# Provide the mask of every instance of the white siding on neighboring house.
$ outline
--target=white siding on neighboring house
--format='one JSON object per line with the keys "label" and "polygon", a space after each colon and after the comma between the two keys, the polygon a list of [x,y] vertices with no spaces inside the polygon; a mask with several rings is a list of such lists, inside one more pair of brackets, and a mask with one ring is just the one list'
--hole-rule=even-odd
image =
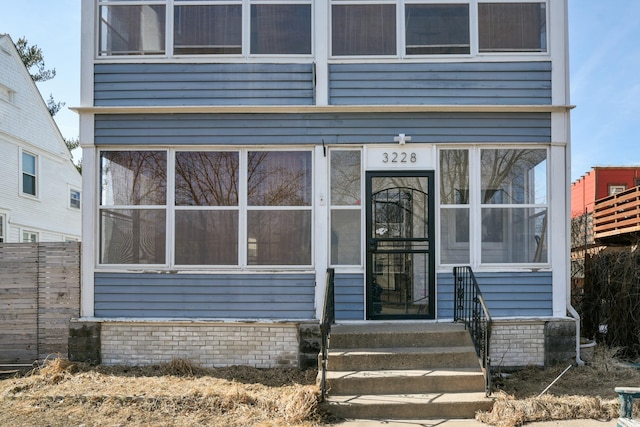
{"label": "white siding on neighboring house", "polygon": [[[82,179],[72,162],[68,149],[36,86],[31,79],[8,35],[0,35],[0,159],[4,160],[0,172],[0,214],[4,218],[3,231],[5,242],[21,242],[25,231],[36,233],[40,242],[52,241],[79,240],[81,235],[81,210],[70,206],[70,190],[81,190]],[[36,197],[24,193],[22,187],[22,152],[35,156]]]}

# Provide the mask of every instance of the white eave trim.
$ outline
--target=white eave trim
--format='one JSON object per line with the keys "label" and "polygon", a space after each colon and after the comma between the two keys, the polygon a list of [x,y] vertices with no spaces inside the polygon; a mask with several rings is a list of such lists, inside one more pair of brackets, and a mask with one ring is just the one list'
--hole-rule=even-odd
{"label": "white eave trim", "polygon": [[285,114],[294,113],[405,113],[438,112],[537,112],[542,113],[565,112],[576,107],[572,105],[332,105],[330,106],[142,106],[74,107],[70,109],[80,114],[164,114],[197,113],[279,113]]}

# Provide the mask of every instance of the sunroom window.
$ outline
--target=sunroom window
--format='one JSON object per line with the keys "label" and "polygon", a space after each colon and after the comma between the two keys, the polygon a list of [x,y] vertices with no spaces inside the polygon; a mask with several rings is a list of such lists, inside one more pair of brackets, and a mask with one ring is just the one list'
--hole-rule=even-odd
{"label": "sunroom window", "polygon": [[[100,238],[99,262],[103,265],[144,264],[198,268],[252,266],[308,266],[312,264],[312,151],[248,151],[244,150],[192,151],[171,149],[159,151],[102,151],[101,156],[101,193],[99,210]],[[169,164],[176,166],[168,170]]]}
{"label": "sunroom window", "polygon": [[384,4],[340,4],[336,2],[332,7],[332,55],[337,56],[370,55],[396,55],[396,3]]}
{"label": "sunroom window", "polygon": [[165,53],[166,6],[163,1],[148,1],[141,4],[122,4],[125,2],[119,2],[104,0],[100,2],[99,13],[99,41],[99,56],[122,55],[160,55]]}
{"label": "sunroom window", "polygon": [[546,5],[542,2],[516,3],[508,3],[493,2],[491,3],[478,3],[479,52],[546,52]]}
{"label": "sunroom window", "polygon": [[543,264],[548,262],[548,246],[547,153],[546,149],[474,149],[440,149],[440,264]]}
{"label": "sunroom window", "polygon": [[227,2],[223,4],[217,2],[213,4],[176,5],[174,9],[174,54],[242,54],[242,2]]}
{"label": "sunroom window", "polygon": [[311,54],[311,4],[274,4],[270,3],[264,4],[251,4],[251,25],[250,54],[255,55],[296,55]]}
{"label": "sunroom window", "polygon": [[405,4],[405,27],[406,55],[453,54],[470,54],[469,4]]}
{"label": "sunroom window", "polygon": [[332,150],[330,158],[330,175],[331,179],[330,196],[331,214],[330,218],[331,228],[331,239],[330,246],[331,252],[330,261],[332,265],[361,265],[361,200],[362,196],[361,173],[361,152],[357,150]]}

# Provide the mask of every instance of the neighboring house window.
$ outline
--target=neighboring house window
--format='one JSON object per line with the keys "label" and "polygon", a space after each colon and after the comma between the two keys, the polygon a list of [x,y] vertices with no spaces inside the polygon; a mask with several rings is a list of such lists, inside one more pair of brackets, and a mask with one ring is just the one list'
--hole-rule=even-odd
{"label": "neighboring house window", "polygon": [[11,104],[14,104],[15,100],[15,91],[12,90],[5,86],[0,84],[0,100],[7,102]]}
{"label": "neighboring house window", "polygon": [[38,233],[30,231],[23,231],[22,236],[22,242],[27,243],[36,243],[38,240]]}
{"label": "neighboring house window", "polygon": [[361,173],[361,152],[357,150],[332,150],[330,158],[330,204],[331,208],[330,219],[331,240],[330,245],[331,252],[330,265],[348,265],[361,266],[361,221],[362,211],[361,202],[362,196]]}
{"label": "neighboring house window", "polygon": [[440,150],[440,170],[441,264],[473,263],[488,264],[524,264],[548,262],[548,246],[547,153],[545,149],[477,149]]}
{"label": "neighboring house window", "polygon": [[[181,0],[143,0],[134,5],[114,4],[113,0],[99,0],[100,10],[99,56],[128,55],[236,55],[310,55],[312,42],[311,27],[312,8],[310,0],[253,0],[249,1],[231,0],[223,2],[212,0],[185,1]],[[172,52],[165,48],[166,32],[170,35]],[[167,10],[172,10],[173,22],[167,21]],[[248,31],[242,31],[246,22],[249,26]],[[247,34],[250,40],[243,40],[243,34]]]}
{"label": "neighboring house window", "polygon": [[608,185],[609,195],[613,195],[626,191],[627,188],[626,185]]}
{"label": "neighboring house window", "polygon": [[546,6],[544,2],[513,3],[498,2],[492,3],[478,3],[479,52],[546,52]]}
{"label": "neighboring house window", "polygon": [[70,193],[69,204],[70,208],[76,209],[80,209],[81,205],[81,194],[80,190],[70,189]]}
{"label": "neighboring house window", "polygon": [[[312,205],[312,151],[172,151],[106,151],[101,153],[100,264],[147,264],[199,266],[278,265],[311,265]],[[167,170],[169,155],[173,159],[174,170]]]}
{"label": "neighboring house window", "polygon": [[37,196],[37,157],[34,155],[26,152],[22,152],[22,193],[32,196]]}
{"label": "neighboring house window", "polygon": [[6,220],[6,215],[4,214],[0,214],[0,243],[6,242],[7,237],[6,236],[7,230],[6,232],[7,227]]}

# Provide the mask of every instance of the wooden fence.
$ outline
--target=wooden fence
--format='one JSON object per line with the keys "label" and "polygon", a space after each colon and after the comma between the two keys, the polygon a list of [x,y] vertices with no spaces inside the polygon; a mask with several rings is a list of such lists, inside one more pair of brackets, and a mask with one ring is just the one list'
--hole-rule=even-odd
{"label": "wooden fence", "polygon": [[57,354],[67,357],[69,329],[69,319],[79,317],[80,297],[80,242],[61,243],[0,243],[0,364],[29,364]]}

